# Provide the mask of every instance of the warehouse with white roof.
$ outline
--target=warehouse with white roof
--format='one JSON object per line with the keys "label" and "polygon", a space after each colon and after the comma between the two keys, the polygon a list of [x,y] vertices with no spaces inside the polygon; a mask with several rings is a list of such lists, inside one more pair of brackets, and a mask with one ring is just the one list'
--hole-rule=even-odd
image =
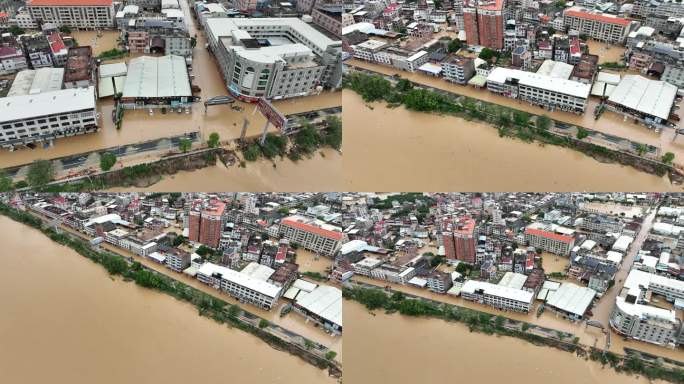
{"label": "warehouse with white roof", "polygon": [[197,279],[204,283],[224,291],[242,301],[248,302],[256,306],[269,310],[276,304],[282,292],[282,288],[245,273],[241,272],[222,266],[211,263],[204,263],[199,269],[197,273]]}
{"label": "warehouse with white roof", "polygon": [[62,89],[64,73],[64,68],[43,67],[35,70],[24,70],[17,73],[15,78],[7,95],[8,97],[12,96],[27,95],[33,95],[45,92],[56,91]]}
{"label": "warehouse with white roof", "polygon": [[99,124],[95,100],[95,89],[92,87],[67,89],[7,97],[0,99],[0,143],[0,147],[10,148],[35,142],[48,141],[59,138],[94,132],[98,130]]}
{"label": "warehouse with white roof", "polygon": [[143,108],[182,107],[187,107],[193,100],[186,63],[184,57],[173,55],[159,57],[143,56],[130,60],[123,90],[122,101],[124,108],[130,109]]}
{"label": "warehouse with white roof", "polygon": [[587,84],[575,81],[552,77],[548,75],[501,67],[497,67],[492,70],[487,78],[487,90],[513,98],[518,98],[541,106],[573,112],[584,112],[591,86]]}
{"label": "warehouse with white roof", "polygon": [[546,306],[564,316],[574,320],[578,320],[582,319],[587,311],[590,307],[596,295],[596,291],[589,288],[580,286],[570,283],[562,283],[558,289],[548,293]]}
{"label": "warehouse with white roof", "polygon": [[626,75],[612,92],[608,100],[608,105],[614,110],[643,120],[648,123],[656,123],[661,124],[666,122],[669,118],[670,114],[677,92],[677,87],[664,81],[651,80],[638,75]]}
{"label": "warehouse with white roof", "polygon": [[310,292],[300,292],[295,302],[295,309],[317,322],[327,329],[338,334],[342,332],[342,291],[335,287],[324,285],[320,285]]}
{"label": "warehouse with white roof", "polygon": [[534,296],[533,292],[520,289],[510,288],[506,286],[488,283],[488,282],[473,280],[469,280],[461,286],[460,294],[464,299],[487,305],[504,310],[509,310],[519,312],[529,312],[533,302]]}

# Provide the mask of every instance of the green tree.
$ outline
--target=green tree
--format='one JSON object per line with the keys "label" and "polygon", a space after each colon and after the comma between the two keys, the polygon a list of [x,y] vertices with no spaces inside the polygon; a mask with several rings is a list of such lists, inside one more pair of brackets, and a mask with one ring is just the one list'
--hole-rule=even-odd
{"label": "green tree", "polygon": [[17,26],[14,25],[9,27],[8,32],[15,36],[23,35],[25,32],[23,29]]}
{"label": "green tree", "polygon": [[243,152],[244,158],[248,161],[256,161],[260,155],[261,152],[259,148],[256,144],[252,143],[252,144],[248,145],[246,149]]}
{"label": "green tree", "polygon": [[342,142],[342,123],[340,118],[336,116],[328,116],[326,119],[327,128],[325,130],[325,134],[322,138],[324,144],[338,150],[341,148]]}
{"label": "green tree", "polygon": [[259,328],[263,329],[269,326],[269,322],[267,320],[263,319],[261,319],[258,324]]}
{"label": "green tree", "polygon": [[576,135],[577,139],[581,140],[589,136],[589,132],[585,129],[581,127],[577,127],[577,133]]}
{"label": "green tree", "polygon": [[59,27],[59,32],[66,34],[71,34],[72,31],[71,28],[65,25],[63,25]]}
{"label": "green tree", "polygon": [[662,157],[662,162],[667,164],[671,164],[673,161],[675,157],[674,153],[670,152],[666,152]]}
{"label": "green tree", "polygon": [[336,356],[336,352],[332,351],[328,351],[327,353],[326,351],[325,358],[328,360],[333,360]]}
{"label": "green tree", "polygon": [[185,153],[189,150],[190,150],[192,143],[190,139],[186,138],[182,138],[179,142],[179,149],[184,153]]}
{"label": "green tree", "polygon": [[27,180],[29,185],[34,188],[43,186],[50,182],[53,178],[54,172],[52,162],[47,160],[35,160],[29,167],[27,175]]}
{"label": "green tree", "polygon": [[550,128],[552,123],[551,119],[547,116],[546,115],[542,115],[537,117],[536,122],[536,128],[540,131],[546,131]]}
{"label": "green tree", "polygon": [[314,127],[307,123],[300,131],[295,134],[294,141],[298,149],[305,153],[311,153],[320,145],[321,138],[318,132]]}
{"label": "green tree", "polygon": [[230,305],[228,309],[228,315],[229,317],[234,319],[238,317],[238,316],[241,312],[240,306],[232,304],[234,305]]}
{"label": "green tree", "polygon": [[218,133],[217,132],[213,132],[209,135],[209,139],[207,142],[208,146],[211,148],[216,148],[219,144],[220,138]]}
{"label": "green tree", "polygon": [[107,171],[111,169],[115,164],[117,159],[115,154],[114,154],[110,152],[105,152],[100,155],[100,167],[102,171]]}
{"label": "green tree", "polygon": [[285,136],[278,135],[271,133],[267,133],[262,149],[264,156],[270,159],[278,155],[282,156],[286,154],[287,140]]}
{"label": "green tree", "polygon": [[637,144],[635,149],[638,155],[641,156],[645,153],[646,153],[647,149],[646,145],[642,144]]}
{"label": "green tree", "polygon": [[407,92],[413,89],[413,85],[411,81],[401,78],[403,79],[399,79],[396,85],[396,89],[402,92]]}
{"label": "green tree", "polygon": [[196,252],[198,255],[203,257],[209,255],[213,255],[214,253],[214,251],[210,248],[204,245],[200,245],[196,251]]}
{"label": "green tree", "polygon": [[14,184],[14,188],[17,189],[21,189],[26,188],[29,186],[28,182],[24,180],[20,180]]}
{"label": "green tree", "polygon": [[482,49],[478,57],[483,60],[488,61],[490,61],[495,55],[496,57],[496,53],[494,50],[485,47],[485,48]]}
{"label": "green tree", "polygon": [[7,192],[12,190],[13,189],[13,185],[12,178],[10,178],[4,170],[0,170],[0,192]]}
{"label": "green tree", "polygon": [[449,43],[447,47],[447,51],[450,53],[456,52],[461,49],[463,44],[462,43],[458,38],[456,38],[449,42]]}
{"label": "green tree", "polygon": [[529,123],[530,117],[531,117],[529,113],[521,111],[515,111],[513,114],[513,120],[515,124],[516,125],[520,127],[527,127]]}
{"label": "green tree", "polygon": [[191,48],[194,48],[196,46],[197,42],[197,38],[196,37],[192,37],[191,36],[190,41]]}

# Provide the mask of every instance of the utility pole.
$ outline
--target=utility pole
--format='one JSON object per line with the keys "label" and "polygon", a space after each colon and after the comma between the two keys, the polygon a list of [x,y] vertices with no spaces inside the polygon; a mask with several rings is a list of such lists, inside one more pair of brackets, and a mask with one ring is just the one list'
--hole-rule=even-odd
{"label": "utility pole", "polygon": [[262,134],[260,141],[260,144],[263,145],[264,145],[267,132],[270,122],[267,120],[264,126]]}
{"label": "utility pole", "polygon": [[249,121],[247,118],[243,118],[243,124],[239,140],[241,144],[242,144],[246,135],[247,129],[249,125]]}

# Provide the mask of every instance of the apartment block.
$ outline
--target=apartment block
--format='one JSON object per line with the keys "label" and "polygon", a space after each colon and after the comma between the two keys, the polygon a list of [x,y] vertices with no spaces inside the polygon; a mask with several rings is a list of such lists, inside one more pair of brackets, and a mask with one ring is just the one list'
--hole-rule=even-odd
{"label": "apartment block", "polygon": [[114,25],[114,6],[112,0],[27,0],[27,8],[32,18],[39,26],[47,23],[51,23],[58,26],[65,26],[84,29],[95,29],[112,28]]}
{"label": "apartment block", "polygon": [[291,242],[303,247],[314,252],[329,256],[334,255],[342,244],[346,242],[347,236],[342,232],[340,228],[327,224],[319,220],[308,218],[301,216],[290,216],[282,219],[279,229],[279,234]]}

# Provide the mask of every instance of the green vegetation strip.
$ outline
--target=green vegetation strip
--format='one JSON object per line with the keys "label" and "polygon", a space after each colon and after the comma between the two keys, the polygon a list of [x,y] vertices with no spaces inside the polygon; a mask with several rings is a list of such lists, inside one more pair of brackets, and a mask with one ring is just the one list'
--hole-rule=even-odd
{"label": "green vegetation strip", "polygon": [[[515,337],[528,341],[536,345],[543,345],[552,346],[582,356],[587,356],[587,351],[579,343],[579,339],[571,334],[558,331],[546,337],[527,332],[536,325],[525,322],[510,319],[503,316],[497,316],[484,312],[445,303],[439,304],[431,301],[406,297],[402,292],[394,291],[391,295],[379,288],[343,287],[343,297],[348,300],[357,301],[370,310],[382,309],[389,313],[398,312],[403,315],[409,316],[438,318],[448,321],[460,322],[468,326],[471,331]],[[588,358],[604,365],[610,365],[615,371],[630,374],[640,374],[652,379],[664,380],[675,383],[684,383],[684,370],[665,367],[658,363],[647,362],[635,356],[622,356],[609,351],[604,351],[594,348],[589,348]]]}
{"label": "green vegetation strip", "polygon": [[[517,138],[525,142],[537,142],[565,147],[577,150],[592,156],[597,156],[612,161],[623,163],[624,159],[620,159],[621,153],[602,146],[582,141],[589,134],[586,129],[578,127],[577,140],[550,132],[553,120],[545,115],[536,116],[530,113],[464,96],[454,96],[445,91],[442,92],[414,87],[414,83],[406,79],[399,79],[394,85],[383,76],[358,72],[352,72],[344,76],[343,86],[360,94],[365,102],[385,101],[392,107],[403,105],[409,110],[421,112],[432,112],[451,115],[470,121],[475,120],[489,123],[497,128],[500,137]],[[649,169],[659,176],[665,175],[670,168],[665,165],[654,162]],[[673,156],[662,160],[672,162]]]}
{"label": "green vegetation strip", "polygon": [[219,323],[229,325],[254,335],[258,337],[277,349],[286,350],[293,354],[303,357],[306,361],[322,369],[328,369],[331,374],[337,376],[341,375],[341,370],[337,363],[333,360],[336,355],[334,351],[330,351],[325,347],[302,337],[308,350],[316,346],[325,352],[325,358],[320,357],[311,352],[304,351],[293,343],[288,342],[264,330],[270,323],[264,319],[259,320],[260,327],[255,326],[240,319],[240,315],[251,318],[259,318],[254,315],[241,309],[238,305],[231,304],[163,274],[146,268],[138,262],[129,262],[123,256],[95,250],[85,241],[56,231],[52,228],[44,228],[42,220],[28,213],[17,210],[0,202],[0,214],[39,230],[53,241],[72,249],[81,255],[103,266],[112,276],[121,276],[126,281],[133,281],[140,286],[166,293],[181,301],[188,302],[196,307],[200,316],[208,317]]}

